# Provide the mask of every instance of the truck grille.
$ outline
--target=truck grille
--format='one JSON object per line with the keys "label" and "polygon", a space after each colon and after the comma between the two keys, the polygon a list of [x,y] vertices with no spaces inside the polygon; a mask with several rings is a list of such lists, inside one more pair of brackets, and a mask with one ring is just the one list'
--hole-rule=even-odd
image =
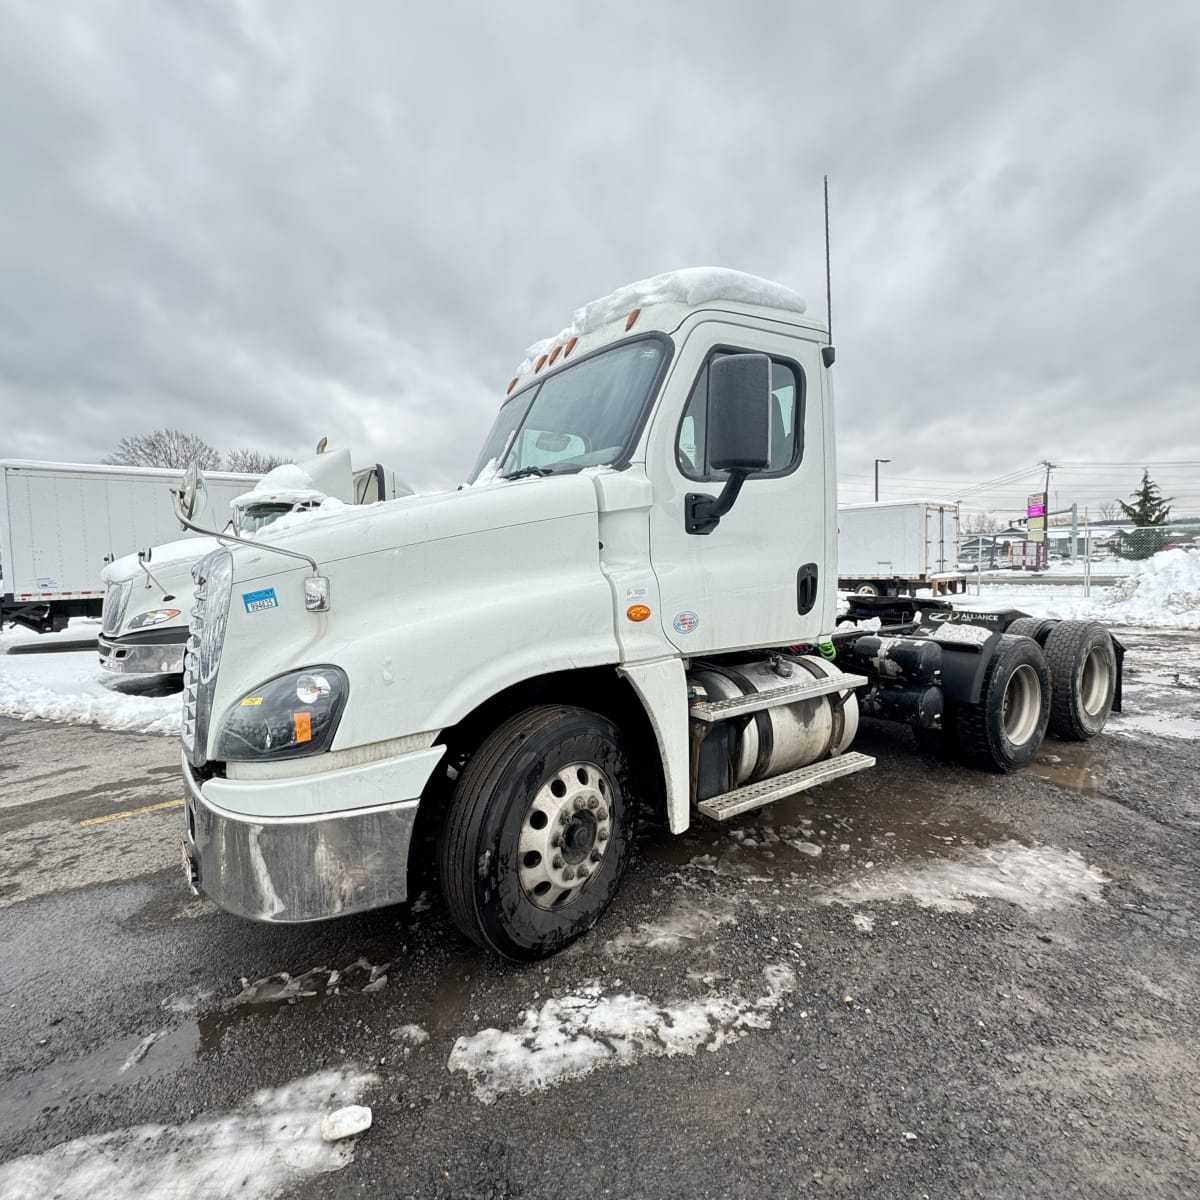
{"label": "truck grille", "polygon": [[208,730],[232,587],[232,557],[227,550],[218,550],[202,559],[192,570],[196,581],[195,598],[190,617],[189,637],[185,647],[182,707],[181,739],[190,762],[198,768],[206,762]]}
{"label": "truck grille", "polygon": [[120,583],[116,582],[108,584],[102,606],[102,633],[109,636],[116,634],[121,627],[132,592],[133,579]]}

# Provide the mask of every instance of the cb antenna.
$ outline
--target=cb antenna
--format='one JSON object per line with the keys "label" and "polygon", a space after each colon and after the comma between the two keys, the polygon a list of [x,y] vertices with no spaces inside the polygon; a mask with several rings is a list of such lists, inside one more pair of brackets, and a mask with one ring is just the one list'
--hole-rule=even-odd
{"label": "cb antenna", "polygon": [[828,175],[824,175],[824,215],[825,237],[825,254],[827,297],[827,317],[829,344],[833,345],[832,332],[831,272],[830,261],[830,234],[829,211],[829,182]]}

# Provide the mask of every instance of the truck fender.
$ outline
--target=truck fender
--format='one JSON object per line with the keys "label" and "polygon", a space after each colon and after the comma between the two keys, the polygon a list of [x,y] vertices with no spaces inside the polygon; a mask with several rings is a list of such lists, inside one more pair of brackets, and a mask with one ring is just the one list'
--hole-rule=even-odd
{"label": "truck fender", "polygon": [[687,830],[690,820],[690,749],[688,715],[687,683],[681,659],[672,657],[618,667],[618,673],[630,683],[642,703],[655,734],[663,768],[668,824],[671,832],[677,834]]}
{"label": "truck fender", "polygon": [[986,640],[977,646],[957,646],[942,642],[942,689],[945,700],[961,703],[977,704],[981,694],[983,679],[987,666],[997,651],[1000,634],[992,633]]}

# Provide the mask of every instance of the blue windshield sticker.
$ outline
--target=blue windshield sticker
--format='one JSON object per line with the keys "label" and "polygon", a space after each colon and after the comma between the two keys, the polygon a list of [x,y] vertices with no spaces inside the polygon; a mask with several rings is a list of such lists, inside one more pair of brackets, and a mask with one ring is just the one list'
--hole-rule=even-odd
{"label": "blue windshield sticker", "polygon": [[274,587],[242,594],[242,599],[247,613],[257,612],[278,607],[278,601]]}

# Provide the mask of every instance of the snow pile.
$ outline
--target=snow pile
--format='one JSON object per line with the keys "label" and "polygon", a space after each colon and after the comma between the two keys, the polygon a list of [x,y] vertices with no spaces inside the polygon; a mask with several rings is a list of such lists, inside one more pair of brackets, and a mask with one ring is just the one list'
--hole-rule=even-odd
{"label": "snow pile", "polygon": [[577,992],[546,1000],[539,1009],[527,1009],[520,1026],[505,1032],[492,1028],[455,1041],[447,1069],[468,1074],[475,1097],[487,1105],[508,1092],[526,1094],[584,1076],[601,1067],[627,1067],[642,1058],[693,1055],[701,1049],[716,1050],[745,1036],[750,1030],[770,1028],[770,1015],[796,985],[793,972],[785,965],[773,964],[764,969],[765,993],[755,998],[715,995],[662,1006],[639,994],[602,995],[599,983],[586,985]]}
{"label": "snow pile", "polygon": [[[180,695],[155,696],[128,694],[113,690],[113,683],[136,687],[145,684],[106,675],[99,666],[96,650],[67,653],[8,656],[0,657],[0,714],[25,720],[43,719],[73,724],[96,725],[109,729],[131,732],[175,734],[180,730],[181,704]],[[160,677],[146,677],[153,683]]]}
{"label": "snow pile", "polygon": [[1200,628],[1200,552],[1176,549],[1160,552],[1139,564],[1135,572],[1112,587],[1104,606],[1108,619],[1128,624]]}
{"label": "snow pile", "polygon": [[920,906],[947,912],[972,912],[976,906],[969,897],[1003,900],[1032,912],[1065,906],[1081,899],[1097,902],[1101,897],[1101,886],[1109,881],[1097,868],[1088,864],[1077,852],[1046,846],[1027,847],[1011,840],[996,845],[976,850],[961,858],[932,862],[926,865],[903,865],[866,874],[828,894],[821,902],[848,904],[911,898]]}
{"label": "snow pile", "polygon": [[555,337],[538,342],[529,347],[517,374],[521,376],[531,371],[538,357],[574,337],[583,337],[618,319],[624,319],[634,308],[647,308],[655,304],[674,303],[693,307],[720,300],[749,304],[801,314],[806,311],[805,301],[798,295],[784,286],[753,275],[725,268],[711,267],[693,267],[665,273],[629,284],[576,310],[572,322]]}
{"label": "snow pile", "polygon": [[308,1178],[342,1169],[354,1160],[352,1143],[322,1141],[321,1122],[331,1106],[356,1100],[377,1077],[348,1070],[330,1070],[304,1077],[279,1087],[260,1090],[235,1112],[203,1115],[181,1125],[144,1125],[76,1139],[39,1154],[20,1157],[0,1166],[0,1194],[8,1200],[40,1200],[51,1195],[62,1200],[109,1200],[119,1197],[186,1197],[190,1200],[218,1200],[238,1196],[263,1197],[297,1193]]}

